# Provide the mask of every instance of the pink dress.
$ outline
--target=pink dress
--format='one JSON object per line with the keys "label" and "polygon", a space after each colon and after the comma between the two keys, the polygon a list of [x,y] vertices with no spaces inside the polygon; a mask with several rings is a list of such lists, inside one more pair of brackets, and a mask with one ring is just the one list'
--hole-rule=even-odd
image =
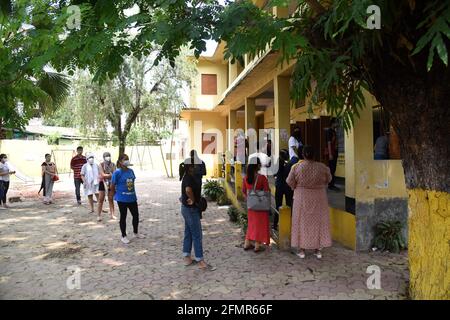
{"label": "pink dress", "polygon": [[[269,214],[269,212],[261,211],[248,210],[248,226],[246,235],[246,239],[251,241],[255,241],[266,244],[270,244]],[[269,185],[267,177],[263,175],[259,175],[256,187],[256,190],[262,190],[269,191]],[[251,190],[253,187],[253,185],[248,183],[246,177],[243,180],[243,193],[245,198],[247,195],[247,190]]]}
{"label": "pink dress", "polygon": [[332,178],[329,168],[320,162],[311,161],[305,160],[293,166],[286,181],[290,187],[294,190],[294,196],[292,214],[291,247],[306,249],[318,249],[332,246],[329,216],[329,210],[327,194],[327,187]]}

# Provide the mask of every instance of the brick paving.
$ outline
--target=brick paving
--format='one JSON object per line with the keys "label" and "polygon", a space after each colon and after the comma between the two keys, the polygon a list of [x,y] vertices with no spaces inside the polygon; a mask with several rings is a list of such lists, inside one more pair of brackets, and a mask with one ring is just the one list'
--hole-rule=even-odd
{"label": "brick paving", "polygon": [[[238,226],[229,222],[226,210],[210,203],[203,220],[205,259],[217,268],[214,272],[201,271],[196,266],[184,267],[181,255],[183,224],[178,201],[180,185],[177,179],[138,174],[137,189],[141,215],[140,230],[147,238],[134,240],[128,245],[121,244],[118,221],[109,220],[106,214],[100,224],[94,215],[90,215],[86,206],[79,207],[74,203],[71,180],[54,186],[59,195],[53,205],[45,206],[35,199],[26,198],[24,202],[14,203],[12,209],[0,211],[0,299],[226,299],[405,299],[408,279],[407,254],[369,253],[356,253],[337,244],[325,250],[321,262],[310,254],[303,261],[290,252],[279,251],[275,245],[261,254],[242,251],[243,237]],[[381,290],[368,289],[366,283],[368,276],[366,269],[370,264],[381,267]],[[80,268],[80,289],[71,289],[66,285],[71,265]],[[12,193],[24,193],[25,188],[16,186]],[[131,235],[131,216],[127,228]]]}

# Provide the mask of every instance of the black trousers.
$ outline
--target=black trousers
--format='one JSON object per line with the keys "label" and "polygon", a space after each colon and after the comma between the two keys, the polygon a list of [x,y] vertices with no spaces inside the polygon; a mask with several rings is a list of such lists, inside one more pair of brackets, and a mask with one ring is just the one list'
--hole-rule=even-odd
{"label": "black trousers", "polygon": [[7,193],[9,188],[10,182],[8,181],[0,181],[1,186],[0,187],[1,191],[0,192],[1,197],[0,198],[0,204],[6,204],[7,200]]}
{"label": "black trousers", "polygon": [[[278,187],[277,185],[276,189],[275,194],[276,209],[279,210],[279,209],[282,205],[283,201],[283,196],[285,197],[286,201],[286,205],[292,208],[293,200],[293,192],[290,188],[289,186]],[[277,230],[278,228],[279,214],[275,212],[273,224],[273,229]]]}
{"label": "black trousers", "polygon": [[329,166],[332,177],[332,179],[330,183],[329,182],[329,186],[334,186],[335,182],[335,175],[337,164],[337,159],[336,156],[333,160],[329,160],[328,165]]}
{"label": "black trousers", "polygon": [[76,197],[77,201],[81,201],[80,188],[81,184],[83,184],[82,179],[80,178],[74,178],[75,190]]}
{"label": "black trousers", "polygon": [[117,202],[119,208],[120,214],[120,229],[122,234],[122,238],[127,236],[126,231],[126,226],[127,210],[129,209],[132,216],[133,231],[136,235],[138,233],[139,215],[137,202],[130,202],[132,203],[124,202]]}

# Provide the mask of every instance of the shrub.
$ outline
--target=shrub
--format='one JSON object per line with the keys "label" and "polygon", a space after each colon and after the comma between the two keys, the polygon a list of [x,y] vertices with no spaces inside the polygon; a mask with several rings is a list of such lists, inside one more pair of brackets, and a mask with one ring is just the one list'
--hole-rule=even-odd
{"label": "shrub", "polygon": [[234,206],[230,206],[228,209],[229,220],[234,223],[238,222],[239,214],[239,210],[235,207]]}
{"label": "shrub", "polygon": [[383,251],[387,250],[394,253],[398,253],[401,250],[406,248],[405,241],[402,234],[402,223],[399,221],[383,221],[375,224],[375,237],[373,242],[373,246]]}
{"label": "shrub", "polygon": [[219,181],[215,180],[206,180],[206,182],[203,187],[204,193],[204,195],[212,201],[217,201],[221,196],[225,194],[225,190],[222,186]]}
{"label": "shrub", "polygon": [[226,195],[225,193],[219,197],[217,201],[217,203],[220,207],[221,206],[231,205],[231,201],[230,200]]}

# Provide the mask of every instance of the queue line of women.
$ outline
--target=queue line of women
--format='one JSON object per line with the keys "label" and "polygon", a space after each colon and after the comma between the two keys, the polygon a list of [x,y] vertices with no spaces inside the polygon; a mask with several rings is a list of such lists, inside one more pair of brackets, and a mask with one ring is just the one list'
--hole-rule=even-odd
{"label": "queue line of women", "polygon": [[[322,249],[332,245],[327,194],[327,188],[332,178],[329,168],[323,164],[314,160],[314,149],[310,146],[304,146],[302,150],[303,160],[291,159],[288,174],[276,178],[283,179],[285,184],[293,191],[291,242],[291,248],[298,250],[297,256],[303,259],[306,255],[306,250],[315,250],[314,254],[318,259],[322,258]],[[248,210],[248,226],[243,250],[253,249],[256,253],[264,250],[264,245],[270,245],[269,212]],[[267,177],[260,174],[261,163],[258,159],[256,164],[249,164],[247,168],[247,174],[243,182],[243,193],[246,198],[250,189],[269,191],[269,185]]]}
{"label": "queue line of women", "polygon": [[[130,167],[130,161],[128,155],[122,154],[115,165],[111,160],[111,155],[108,151],[103,154],[103,162],[96,164],[94,154],[90,153],[86,154],[86,163],[83,164],[80,171],[81,183],[83,184],[84,194],[87,197],[91,214],[95,213],[94,202],[94,195],[97,200],[97,221],[102,221],[102,213],[107,211],[102,209],[107,195],[108,199],[110,218],[116,221],[114,202],[115,200],[118,205],[120,213],[120,219],[121,241],[127,245],[130,241],[127,236],[126,225],[127,211],[129,210],[132,216],[133,233],[134,237],[140,239],[145,237],[138,232],[139,218],[139,213],[135,188],[135,181],[136,177],[133,170]],[[54,182],[58,180],[58,171],[55,163],[51,161],[51,154],[45,154],[45,161],[41,164],[42,172],[42,183],[39,192],[43,191],[43,203],[48,205],[53,203],[53,188]]]}

